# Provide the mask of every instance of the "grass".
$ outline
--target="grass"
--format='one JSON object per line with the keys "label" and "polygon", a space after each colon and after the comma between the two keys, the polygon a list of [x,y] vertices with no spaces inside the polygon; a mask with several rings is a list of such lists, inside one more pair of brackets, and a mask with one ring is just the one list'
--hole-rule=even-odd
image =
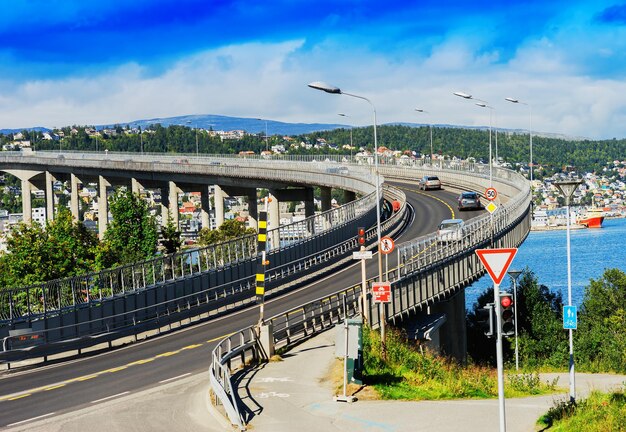
{"label": "grass", "polygon": [[592,392],[588,398],[576,403],[571,403],[567,401],[559,401],[537,422],[540,429],[558,432],[568,432],[578,431],[593,432],[626,431],[626,396],[623,390],[610,393]]}
{"label": "grass", "polygon": [[[363,327],[364,381],[367,385],[374,387],[380,398],[398,400],[429,400],[494,398],[498,397],[497,384],[497,375],[495,370],[474,365],[462,366],[451,360],[440,357],[428,352],[422,352],[413,342],[407,341],[398,330],[390,329],[387,334],[387,360],[381,357],[381,345],[379,333]],[[518,397],[554,393],[557,382],[542,383],[537,373],[517,375],[508,376],[505,382],[505,397]]]}

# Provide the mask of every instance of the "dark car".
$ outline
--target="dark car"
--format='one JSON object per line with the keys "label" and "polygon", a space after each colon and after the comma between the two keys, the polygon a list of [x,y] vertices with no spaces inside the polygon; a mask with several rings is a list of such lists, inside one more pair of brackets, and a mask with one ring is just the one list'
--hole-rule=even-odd
{"label": "dark car", "polygon": [[479,195],[475,192],[471,192],[462,192],[459,196],[457,200],[458,209],[459,211],[467,209],[481,209],[482,207]]}
{"label": "dark car", "polygon": [[441,189],[441,182],[440,180],[437,176],[427,175],[425,176],[424,176],[420,179],[418,187],[423,190],[434,189]]}

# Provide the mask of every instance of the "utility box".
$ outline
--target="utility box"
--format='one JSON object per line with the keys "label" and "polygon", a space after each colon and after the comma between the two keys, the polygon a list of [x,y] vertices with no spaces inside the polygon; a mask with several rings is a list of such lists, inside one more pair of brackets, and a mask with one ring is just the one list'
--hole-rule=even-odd
{"label": "utility box", "polygon": [[[362,384],[363,355],[362,330],[363,321],[361,317],[357,318],[348,319],[348,338],[347,361],[348,383]],[[346,339],[344,322],[336,327],[336,357],[340,358],[344,358],[345,352],[345,339]]]}

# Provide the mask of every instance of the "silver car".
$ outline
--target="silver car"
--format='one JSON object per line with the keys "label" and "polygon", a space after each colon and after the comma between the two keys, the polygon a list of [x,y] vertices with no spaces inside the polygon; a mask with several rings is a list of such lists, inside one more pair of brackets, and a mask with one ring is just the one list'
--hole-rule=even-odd
{"label": "silver car", "polygon": [[423,190],[436,189],[441,189],[441,182],[437,176],[427,175],[421,178],[419,182],[418,187]]}
{"label": "silver car", "polygon": [[463,220],[459,219],[446,219],[441,222],[438,228],[437,233],[438,238],[439,242],[457,242],[462,241],[465,235],[465,225]]}
{"label": "silver car", "polygon": [[482,208],[479,195],[475,192],[465,191],[467,192],[462,192],[459,196],[457,200],[457,206],[459,211],[467,209],[471,209],[478,210]]}

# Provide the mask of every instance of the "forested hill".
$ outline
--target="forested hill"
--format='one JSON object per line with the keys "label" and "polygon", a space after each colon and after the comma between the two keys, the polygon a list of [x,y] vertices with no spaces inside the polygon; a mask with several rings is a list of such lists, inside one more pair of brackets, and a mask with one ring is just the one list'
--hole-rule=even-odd
{"label": "forested hill", "polygon": [[[598,171],[617,160],[626,161],[626,139],[597,141],[589,140],[570,140],[533,136],[533,162],[546,168],[547,172],[558,171],[570,165],[580,172]],[[434,127],[432,132],[433,148],[434,153],[464,158],[471,157],[487,161],[489,154],[489,131],[463,128],[443,127]],[[395,150],[410,150],[422,154],[430,154],[430,131],[428,127],[413,127],[398,125],[377,127],[378,145]],[[498,157],[513,164],[518,163],[528,164],[529,160],[529,134],[499,131],[497,135],[497,151]],[[318,137],[324,138],[329,142],[341,145],[350,143],[350,129],[338,129],[331,131],[319,132],[307,135],[311,141]],[[373,128],[356,128],[352,131],[354,146],[373,147]],[[492,150],[494,159],[496,154],[496,134],[494,129],[492,133]]]}
{"label": "forested hill", "polygon": [[[299,135],[289,138],[282,135],[272,135],[266,138],[261,134],[252,135],[246,134],[238,139],[224,139],[219,136],[213,136],[205,129],[198,130],[185,126],[173,125],[166,127],[157,124],[143,130],[116,127],[116,134],[108,134],[100,131],[99,136],[88,135],[84,127],[76,127],[77,132],[71,133],[71,128],[62,128],[65,137],[57,141],[43,140],[43,133],[38,131],[23,131],[23,139],[30,140],[35,150],[67,150],[90,151],[98,150],[148,152],[195,153],[197,148],[200,154],[231,154],[250,149],[256,153],[276,145],[282,145],[288,153],[297,154],[351,153],[350,148],[343,148],[352,142],[357,151],[361,146],[373,150],[373,127],[342,128]],[[569,165],[579,172],[599,171],[617,160],[626,160],[626,140],[571,140],[533,136],[533,161],[543,168],[536,171],[540,177],[544,171],[548,175]],[[433,152],[445,155],[487,161],[489,156],[489,130],[448,127],[432,127]],[[382,125],[377,128],[378,145],[393,150],[408,150],[420,154],[430,154],[430,130],[428,126],[416,127],[404,125]],[[529,134],[500,131],[497,135],[497,155],[505,162],[527,164],[529,160]],[[328,145],[307,149],[299,143],[316,144],[321,137]],[[0,135],[0,143],[7,144],[13,140],[13,135]],[[494,159],[496,155],[496,132],[492,131],[492,148]]]}

